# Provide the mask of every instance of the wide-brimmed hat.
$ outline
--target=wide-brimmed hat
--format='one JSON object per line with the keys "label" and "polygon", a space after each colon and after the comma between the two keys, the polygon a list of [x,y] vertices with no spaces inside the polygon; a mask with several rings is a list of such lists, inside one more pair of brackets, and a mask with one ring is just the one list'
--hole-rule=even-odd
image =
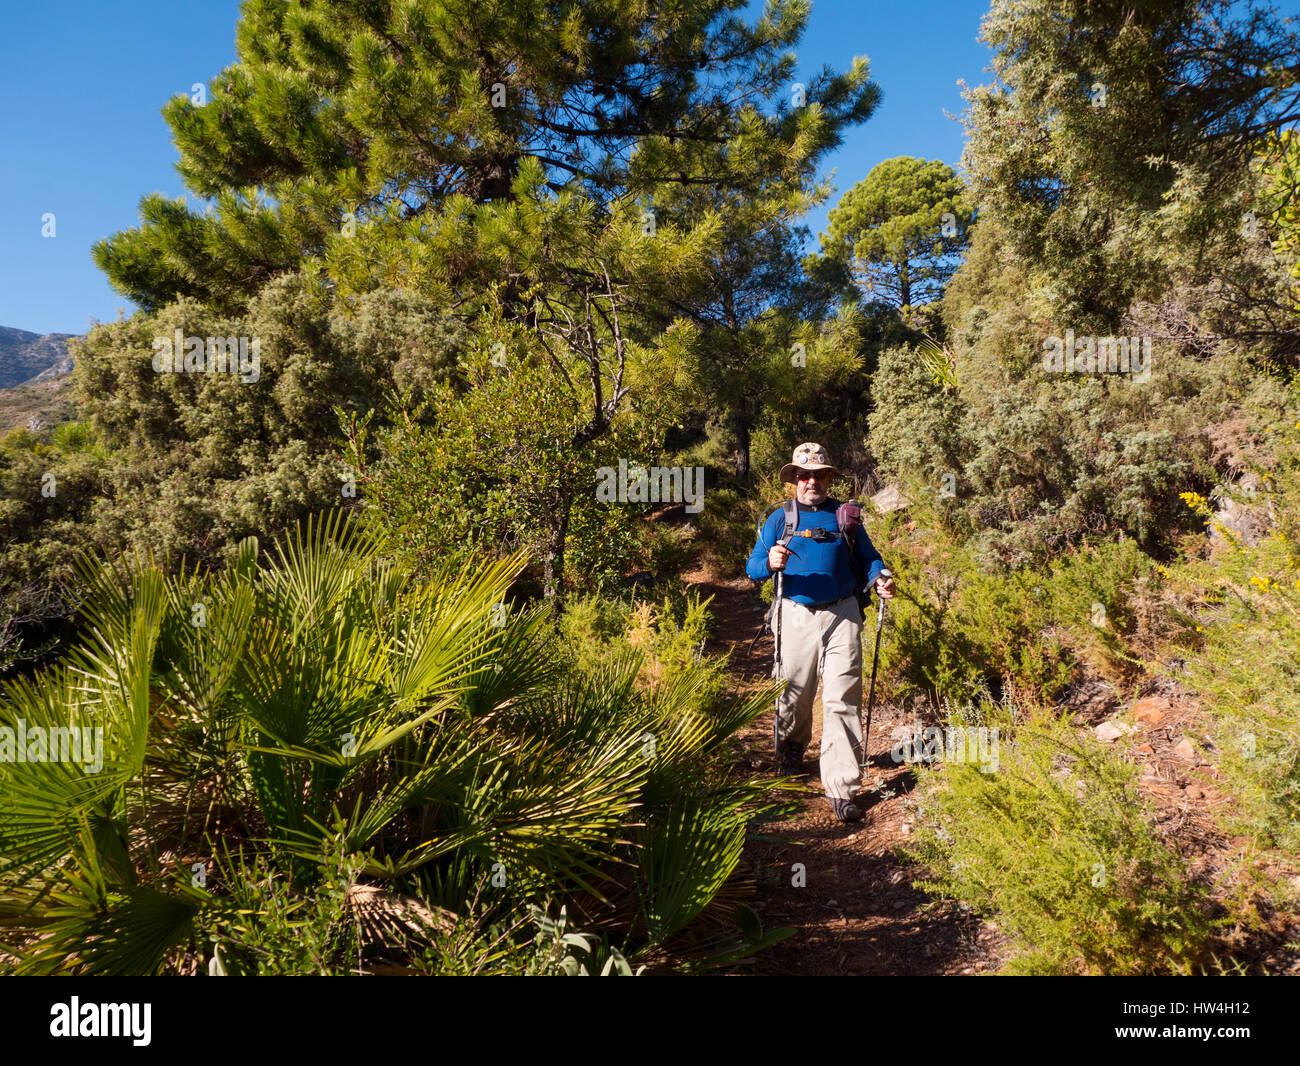
{"label": "wide-brimmed hat", "polygon": [[795,483],[795,471],[800,469],[813,471],[826,469],[838,476],[840,472],[827,461],[827,452],[818,443],[807,442],[799,445],[794,449],[792,461],[781,468],[780,480],[787,483]]}

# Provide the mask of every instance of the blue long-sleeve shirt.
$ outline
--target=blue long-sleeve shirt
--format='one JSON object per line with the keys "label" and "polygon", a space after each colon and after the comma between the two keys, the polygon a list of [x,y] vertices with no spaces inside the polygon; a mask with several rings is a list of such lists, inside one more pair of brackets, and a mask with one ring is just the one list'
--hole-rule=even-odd
{"label": "blue long-sleeve shirt", "polygon": [[[790,542],[791,556],[787,559],[783,584],[783,595],[806,606],[830,604],[854,593],[854,580],[848,553],[838,536],[832,541],[822,541],[796,536]],[[762,581],[774,576],[768,564],[768,554],[780,537],[784,526],[784,511],[778,507],[765,521],[746,565],[747,576],[756,581]],[[855,537],[854,553],[867,585],[872,585],[885,564],[864,529],[860,528]],[[817,508],[797,504],[799,515],[798,530],[822,527],[837,535],[836,503],[828,501]]]}

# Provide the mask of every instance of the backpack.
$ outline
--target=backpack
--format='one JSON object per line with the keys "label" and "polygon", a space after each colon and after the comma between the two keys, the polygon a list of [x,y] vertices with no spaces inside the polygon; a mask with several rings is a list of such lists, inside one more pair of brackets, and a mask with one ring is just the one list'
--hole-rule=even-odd
{"label": "backpack", "polygon": [[[829,497],[826,503],[835,504],[840,539],[848,551],[850,567],[854,578],[854,594],[860,610],[860,620],[864,620],[870,600],[870,589],[867,585],[854,554],[857,529],[861,524],[851,526],[846,522],[845,505]],[[774,543],[787,548],[792,537],[800,534],[798,530],[798,507],[796,498],[789,498],[780,506],[784,513],[784,525],[782,533]],[[770,629],[773,610],[776,603],[775,596],[765,615],[764,629]],[[766,513],[760,521],[758,528],[760,537],[763,526],[776,508]],[[847,504],[858,508],[860,514],[860,505],[853,499]]]}

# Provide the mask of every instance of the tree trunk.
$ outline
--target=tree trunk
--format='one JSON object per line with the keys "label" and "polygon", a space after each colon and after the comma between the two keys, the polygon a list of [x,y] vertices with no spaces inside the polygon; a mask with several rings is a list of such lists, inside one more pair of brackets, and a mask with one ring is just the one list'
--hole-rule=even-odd
{"label": "tree trunk", "polygon": [[735,429],[738,445],[737,453],[736,470],[738,478],[743,479],[747,478],[750,470],[751,452],[751,420],[747,412],[743,411],[735,417]]}
{"label": "tree trunk", "polygon": [[564,565],[564,550],[572,498],[566,494],[558,494],[552,498],[552,508],[549,521],[544,531],[543,554],[543,583],[544,597],[552,602],[553,613],[559,614],[561,610],[560,593],[563,587]]}

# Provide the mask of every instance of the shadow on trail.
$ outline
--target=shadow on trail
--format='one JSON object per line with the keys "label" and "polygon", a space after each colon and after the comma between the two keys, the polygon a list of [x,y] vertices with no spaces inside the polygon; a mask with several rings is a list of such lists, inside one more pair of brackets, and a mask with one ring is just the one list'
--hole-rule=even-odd
{"label": "shadow on trail", "polygon": [[895,856],[889,848],[868,853],[856,845],[871,833],[869,814],[860,829],[832,824],[799,827],[799,840],[749,842],[745,857],[759,890],[759,912],[766,928],[795,927],[795,934],[755,957],[751,973],[778,975],[908,975],[961,973],[987,954],[977,940],[983,926],[977,918],[948,903],[933,901],[910,885],[922,869]]}

